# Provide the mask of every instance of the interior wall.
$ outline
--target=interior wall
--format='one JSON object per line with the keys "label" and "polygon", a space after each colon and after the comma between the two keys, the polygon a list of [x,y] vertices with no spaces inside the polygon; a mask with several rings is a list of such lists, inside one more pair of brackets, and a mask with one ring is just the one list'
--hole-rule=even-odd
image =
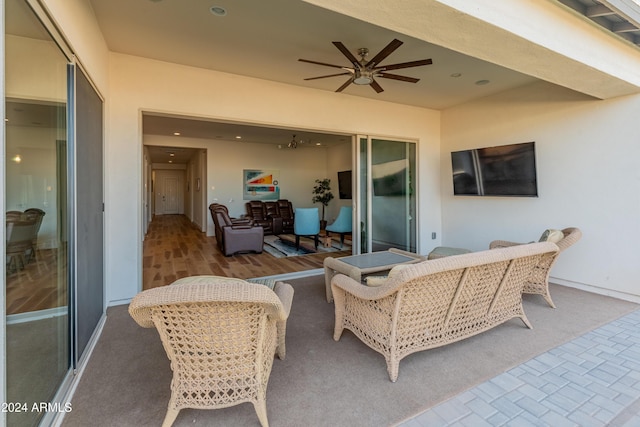
{"label": "interior wall", "polygon": [[38,247],[43,248],[52,248],[57,247],[58,243],[57,229],[58,225],[58,209],[56,196],[58,183],[56,175],[56,140],[66,140],[66,135],[59,135],[59,129],[48,128],[6,125],[6,152],[8,160],[20,156],[20,161],[6,161],[6,181],[5,198],[7,211],[14,210],[23,211],[30,208],[38,208],[46,211],[38,236]]}
{"label": "interior wall", "polygon": [[[334,197],[327,208],[326,213],[326,219],[330,225],[337,217],[342,206],[352,206],[353,199],[339,199],[338,172],[345,171],[353,169],[352,162],[354,161],[353,154],[354,153],[352,141],[338,146],[332,147],[327,151],[327,178],[331,179],[331,190]],[[352,171],[352,179],[356,178]]]}
{"label": "interior wall", "polygon": [[[485,249],[493,239],[503,239],[519,242],[537,241],[546,228],[579,227],[584,234],[582,240],[561,255],[550,274],[556,283],[588,287],[603,293],[617,293],[624,297],[640,299],[637,279],[640,269],[637,259],[637,243],[640,238],[640,170],[637,166],[640,150],[637,138],[637,118],[640,111],[640,94],[603,101],[595,100],[563,88],[541,82],[444,111],[442,118],[442,150],[441,157],[443,244],[475,250]],[[453,196],[451,151],[523,142],[536,141],[537,176],[539,198]]]}
{"label": "interior wall", "polygon": [[[144,135],[145,144],[163,146],[201,148],[206,150],[207,165],[206,169],[207,183],[203,191],[207,191],[207,202],[205,208],[211,203],[216,202],[226,205],[231,216],[238,217],[245,214],[245,204],[248,199],[243,198],[243,169],[259,169],[278,171],[280,190],[280,198],[290,200],[294,207],[315,207],[311,202],[311,192],[316,179],[327,177],[327,148],[323,147],[300,148],[292,150],[286,148],[278,149],[276,145],[255,143],[239,143],[235,141],[227,141],[151,135]],[[214,235],[214,227],[211,217],[207,213],[207,235]]]}

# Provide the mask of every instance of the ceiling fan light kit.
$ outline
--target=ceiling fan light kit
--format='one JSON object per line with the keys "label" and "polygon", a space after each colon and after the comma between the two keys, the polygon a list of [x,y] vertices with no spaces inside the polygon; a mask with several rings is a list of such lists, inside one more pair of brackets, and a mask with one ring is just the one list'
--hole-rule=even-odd
{"label": "ceiling fan light kit", "polygon": [[386,71],[429,65],[433,63],[431,59],[419,60],[381,66],[379,64],[404,43],[401,40],[395,39],[384,48],[370,60],[365,59],[370,51],[366,48],[362,48],[358,49],[359,60],[340,42],[332,42],[349,61],[352,67],[330,64],[316,61],[301,59],[298,61],[324,66],[342,69],[344,71],[339,73],[308,78],[304,80],[312,80],[345,75],[349,76],[348,80],[335,91],[341,92],[352,83],[358,85],[369,85],[378,93],[385,91],[374,78],[378,77],[413,83],[417,83],[420,79],[389,73]]}

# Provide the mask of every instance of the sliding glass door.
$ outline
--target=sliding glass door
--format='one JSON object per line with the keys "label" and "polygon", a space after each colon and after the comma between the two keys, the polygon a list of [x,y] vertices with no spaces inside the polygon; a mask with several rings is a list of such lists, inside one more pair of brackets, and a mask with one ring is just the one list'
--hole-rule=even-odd
{"label": "sliding glass door", "polygon": [[6,353],[6,403],[27,405],[6,411],[6,424],[12,426],[36,426],[47,412],[33,409],[33,405],[42,402],[54,402],[56,394],[71,368],[70,300],[67,167],[68,163],[67,136],[68,100],[67,83],[67,58],[24,1],[6,1],[5,65],[5,207],[6,233],[5,237],[6,259],[5,273]]}
{"label": "sliding glass door", "polygon": [[387,250],[392,247],[413,252],[417,251],[417,238],[416,213],[417,205],[416,176],[416,146],[415,142],[397,141],[365,136],[360,136],[358,153],[356,161],[358,198],[357,214],[360,222],[358,241],[361,253]]}

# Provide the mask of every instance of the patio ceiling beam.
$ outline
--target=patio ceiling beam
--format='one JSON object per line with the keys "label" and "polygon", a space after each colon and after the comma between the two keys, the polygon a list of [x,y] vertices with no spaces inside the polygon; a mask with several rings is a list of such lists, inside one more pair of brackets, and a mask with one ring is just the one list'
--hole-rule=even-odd
{"label": "patio ceiling beam", "polygon": [[640,27],[640,3],[636,0],[600,0],[603,5],[615,12],[623,18],[633,24]]}
{"label": "patio ceiling beam", "polygon": [[600,5],[596,5],[588,7],[585,14],[587,17],[592,18],[598,17],[615,15],[615,12],[603,5],[601,3]]}
{"label": "patio ceiling beam", "polygon": [[621,22],[623,23],[618,23],[613,26],[612,30],[616,33],[620,33],[631,32],[640,31],[638,27],[628,22]]}

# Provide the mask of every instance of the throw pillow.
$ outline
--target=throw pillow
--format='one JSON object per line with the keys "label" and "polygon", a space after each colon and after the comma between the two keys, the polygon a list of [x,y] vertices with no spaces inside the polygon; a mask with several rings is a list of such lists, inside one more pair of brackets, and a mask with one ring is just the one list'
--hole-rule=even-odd
{"label": "throw pillow", "polygon": [[367,286],[377,287],[382,285],[386,283],[387,279],[394,277],[398,272],[412,264],[401,264],[392,268],[389,272],[388,276],[369,276],[365,278]]}
{"label": "throw pillow", "polygon": [[564,238],[564,233],[560,230],[552,229],[548,229],[543,232],[543,233],[539,241],[540,242],[548,242],[557,243]]}

